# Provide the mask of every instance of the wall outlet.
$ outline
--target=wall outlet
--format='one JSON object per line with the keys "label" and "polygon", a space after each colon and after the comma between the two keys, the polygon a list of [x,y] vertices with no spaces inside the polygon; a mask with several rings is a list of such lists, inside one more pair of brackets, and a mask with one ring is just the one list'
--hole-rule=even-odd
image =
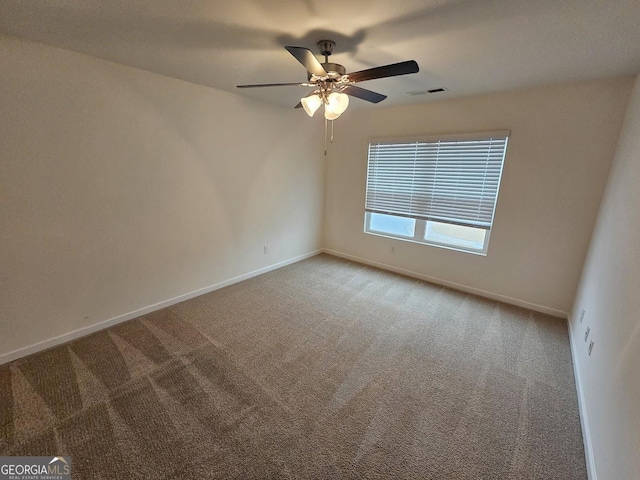
{"label": "wall outlet", "polygon": [[582,323],[585,315],[585,311],[586,310],[582,309],[579,319],[579,323]]}
{"label": "wall outlet", "polygon": [[588,338],[590,332],[590,328],[588,326],[585,332],[584,341],[586,342]]}
{"label": "wall outlet", "polygon": [[589,357],[591,355],[594,344],[594,341],[592,340],[589,345],[588,352]]}
{"label": "wall outlet", "polygon": [[268,254],[269,252],[269,245],[267,244],[265,244],[263,248],[263,252],[264,254]]}

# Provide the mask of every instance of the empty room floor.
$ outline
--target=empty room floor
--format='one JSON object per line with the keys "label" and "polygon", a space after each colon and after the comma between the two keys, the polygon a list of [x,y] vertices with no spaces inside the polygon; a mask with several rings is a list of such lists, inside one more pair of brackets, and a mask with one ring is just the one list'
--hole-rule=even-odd
{"label": "empty room floor", "polygon": [[74,479],[166,478],[170,479],[245,478],[538,479],[586,479],[585,463],[567,329],[562,320],[322,254],[0,367],[0,455],[71,455]]}

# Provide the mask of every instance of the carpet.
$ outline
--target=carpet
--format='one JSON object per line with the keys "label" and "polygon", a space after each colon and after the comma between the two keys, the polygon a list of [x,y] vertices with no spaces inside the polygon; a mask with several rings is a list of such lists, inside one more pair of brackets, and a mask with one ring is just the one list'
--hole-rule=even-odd
{"label": "carpet", "polygon": [[378,479],[586,479],[585,463],[566,323],[552,317],[325,255],[318,256],[161,310],[0,367],[0,455],[71,455],[74,479]]}

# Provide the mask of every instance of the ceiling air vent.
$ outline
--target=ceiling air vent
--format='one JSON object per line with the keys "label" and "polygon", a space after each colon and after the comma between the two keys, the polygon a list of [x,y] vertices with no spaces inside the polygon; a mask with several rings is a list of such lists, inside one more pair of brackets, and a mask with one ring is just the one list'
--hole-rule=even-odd
{"label": "ceiling air vent", "polygon": [[439,88],[426,89],[426,90],[413,91],[407,92],[409,95],[414,96],[429,94],[439,93],[447,91],[448,89],[443,87],[439,87]]}

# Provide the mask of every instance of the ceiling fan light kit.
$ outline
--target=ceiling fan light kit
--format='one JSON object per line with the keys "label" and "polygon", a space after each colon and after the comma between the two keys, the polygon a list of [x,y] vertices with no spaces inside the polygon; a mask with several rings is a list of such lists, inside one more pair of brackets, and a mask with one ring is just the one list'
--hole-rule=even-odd
{"label": "ceiling fan light kit", "polygon": [[345,93],[337,92],[331,92],[328,96],[325,105],[325,118],[328,120],[334,120],[338,118],[347,108],[349,104],[349,97]]}
{"label": "ceiling fan light kit", "polygon": [[319,91],[301,99],[301,103],[303,108],[308,115],[312,117],[322,104],[322,100],[320,96],[319,97]]}
{"label": "ceiling fan light kit", "polygon": [[331,40],[322,40],[316,43],[321,53],[324,57],[324,63],[320,63],[311,50],[303,47],[289,46],[284,46],[307,70],[307,82],[245,85],[238,85],[237,88],[251,88],[281,86],[299,86],[316,88],[311,94],[302,97],[296,108],[303,108],[311,118],[319,108],[324,104],[325,130],[325,156],[326,154],[326,135],[327,129],[326,122],[335,120],[348,108],[350,95],[372,103],[379,103],[387,96],[353,85],[358,82],[375,79],[417,73],[419,69],[418,64],[413,60],[368,69],[348,74],[344,66],[328,62],[328,57],[332,54],[335,47],[335,42]]}
{"label": "ceiling fan light kit", "polygon": [[301,99],[301,104],[306,113],[312,118],[321,105],[324,105],[325,109],[324,115],[326,120],[335,120],[346,110],[349,104],[349,96],[338,91],[317,90]]}

